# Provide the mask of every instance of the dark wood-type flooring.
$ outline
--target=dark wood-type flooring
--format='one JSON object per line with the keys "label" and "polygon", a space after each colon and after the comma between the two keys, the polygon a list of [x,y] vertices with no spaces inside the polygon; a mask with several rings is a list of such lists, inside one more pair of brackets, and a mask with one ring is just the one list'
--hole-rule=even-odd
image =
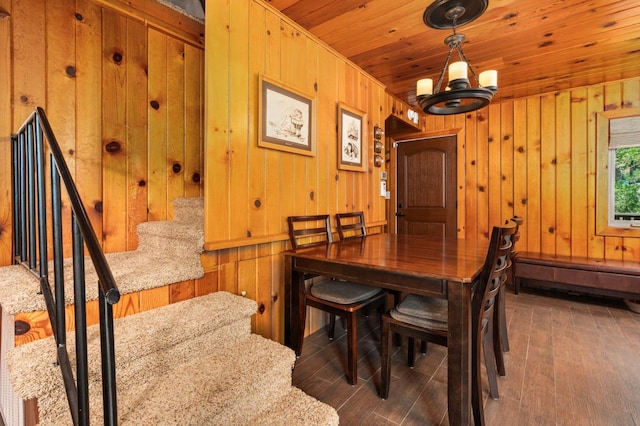
{"label": "dark wood-type flooring", "polygon": [[[500,399],[488,399],[488,385],[483,371],[486,420],[489,425],[599,425],[614,426],[640,425],[640,315],[629,311],[621,301],[525,289],[518,295],[507,292],[507,313],[511,351],[505,355],[507,375],[499,379]],[[294,369],[293,384],[313,396],[335,407],[339,412],[341,425],[448,425],[446,396],[447,378],[446,348],[431,344],[426,355],[418,356],[413,370],[406,366],[406,345],[395,350],[392,359],[392,378],[389,400],[382,400],[377,396],[380,383],[379,318],[375,312],[359,322],[359,340],[358,383],[354,386],[348,385],[344,373],[346,362],[346,337],[340,324],[336,323],[336,339],[330,343],[323,329],[305,338],[303,352]]]}

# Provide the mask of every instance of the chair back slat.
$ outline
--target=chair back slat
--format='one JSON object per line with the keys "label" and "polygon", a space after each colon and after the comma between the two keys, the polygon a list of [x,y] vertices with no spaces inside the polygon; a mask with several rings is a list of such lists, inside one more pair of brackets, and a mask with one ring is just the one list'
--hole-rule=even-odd
{"label": "chair back slat", "polygon": [[340,213],[336,214],[338,233],[341,240],[349,238],[367,236],[364,217],[364,213],[361,211],[356,212]]}
{"label": "chair back slat", "polygon": [[493,313],[495,302],[495,298],[498,292],[507,279],[507,273],[510,263],[510,257],[512,245],[512,238],[516,231],[516,224],[493,227],[491,240],[482,274],[474,295],[473,303],[474,320],[479,321],[477,322],[479,336],[481,331],[493,317]]}
{"label": "chair back slat", "polygon": [[287,219],[289,238],[292,248],[296,249],[330,243],[333,241],[332,236],[330,222],[330,217],[327,213],[326,215],[289,216]]}

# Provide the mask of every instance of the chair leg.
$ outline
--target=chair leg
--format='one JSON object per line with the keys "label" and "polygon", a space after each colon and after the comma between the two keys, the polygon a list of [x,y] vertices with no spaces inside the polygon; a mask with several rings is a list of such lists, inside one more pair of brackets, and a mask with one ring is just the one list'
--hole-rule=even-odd
{"label": "chair leg", "polygon": [[484,409],[483,405],[482,390],[481,365],[479,340],[476,333],[474,333],[472,347],[473,347],[472,362],[472,377],[471,381],[472,391],[472,408],[475,426],[485,426]]}
{"label": "chair leg", "polygon": [[414,368],[415,362],[415,340],[413,337],[409,337],[408,340],[408,351],[407,364],[409,368]]}
{"label": "chair leg", "polygon": [[[391,306],[387,306],[387,309],[389,309],[393,306],[397,306],[401,301],[402,297],[401,293],[395,291],[390,293],[392,297],[393,301]],[[401,347],[402,345],[402,335],[399,333],[394,333],[394,342],[396,347]]]}
{"label": "chair leg", "polygon": [[499,399],[497,378],[496,361],[494,352],[493,335],[492,330],[488,329],[482,336],[482,343],[486,370],[489,384],[490,396],[494,399]]}
{"label": "chair leg", "polygon": [[505,292],[505,286],[502,285],[496,298],[496,306],[494,307],[493,326],[493,347],[494,357],[496,364],[497,371],[500,376],[505,376],[506,372],[503,353],[508,351],[508,339],[506,325]]}
{"label": "chair leg", "polygon": [[336,315],[334,314],[329,314],[329,318],[330,316],[327,332],[329,339],[329,340],[333,340],[334,336],[335,329]]}
{"label": "chair leg", "polygon": [[348,356],[348,380],[350,384],[355,385],[357,382],[357,312],[350,312],[347,317]]}
{"label": "chair leg", "polygon": [[506,291],[504,285],[500,291],[499,295],[499,300],[498,302],[500,307],[499,311],[500,323],[499,327],[500,331],[500,335],[502,347],[504,352],[509,352],[510,349],[507,329],[506,314]]}
{"label": "chair leg", "polygon": [[381,347],[382,345],[381,356],[381,384],[380,397],[383,399],[387,399],[389,394],[390,374],[390,347],[392,343],[392,336],[391,336],[389,323],[383,320],[382,324]]}
{"label": "chair leg", "polygon": [[426,355],[427,351],[427,342],[426,340],[422,340],[420,349],[422,354],[425,355]]}

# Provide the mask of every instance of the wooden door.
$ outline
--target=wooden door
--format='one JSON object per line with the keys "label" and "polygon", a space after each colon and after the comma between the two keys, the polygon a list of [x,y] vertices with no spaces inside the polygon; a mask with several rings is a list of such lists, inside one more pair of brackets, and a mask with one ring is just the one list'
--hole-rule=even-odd
{"label": "wooden door", "polygon": [[415,234],[439,237],[443,236],[455,238],[457,225],[456,220],[456,178],[457,174],[456,145],[456,136],[451,135],[441,137],[415,140],[404,142],[399,141],[397,156],[397,208],[396,212],[397,230],[398,234]]}

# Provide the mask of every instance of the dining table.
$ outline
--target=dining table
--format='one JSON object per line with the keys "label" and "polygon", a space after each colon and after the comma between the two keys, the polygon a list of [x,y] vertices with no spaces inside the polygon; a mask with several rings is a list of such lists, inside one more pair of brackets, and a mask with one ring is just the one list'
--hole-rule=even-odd
{"label": "dining table", "polygon": [[394,291],[443,298],[448,300],[448,340],[447,344],[448,380],[448,407],[449,425],[465,425],[472,424],[471,388],[472,350],[472,330],[471,309],[472,285],[481,273],[487,254],[489,240],[477,239],[441,238],[428,236],[380,233],[296,250],[285,251],[285,344],[294,350],[298,357],[302,351],[306,316],[305,293],[305,274],[315,274],[326,277],[357,282]]}

